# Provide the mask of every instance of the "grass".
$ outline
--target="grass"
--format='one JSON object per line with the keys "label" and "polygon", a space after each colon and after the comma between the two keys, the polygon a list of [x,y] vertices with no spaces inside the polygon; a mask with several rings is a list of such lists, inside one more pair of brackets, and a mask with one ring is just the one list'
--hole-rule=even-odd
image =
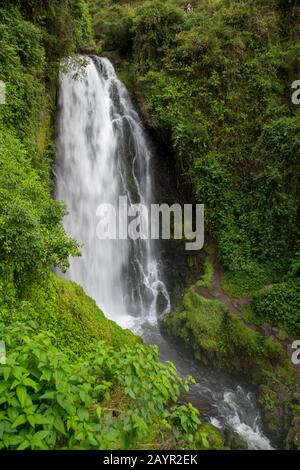
{"label": "grass", "polygon": [[228,272],[223,275],[221,279],[221,287],[228,296],[237,298],[240,297],[250,297],[263,288],[280,280],[281,274],[279,270],[270,264],[271,265],[264,265],[256,267],[252,272],[244,271]]}
{"label": "grass", "polygon": [[196,340],[202,347],[206,349],[218,351],[220,347],[220,337],[214,333],[222,330],[223,315],[225,315],[227,311],[227,307],[223,303],[216,301],[210,301],[199,295],[192,289],[190,289],[184,298],[183,302],[183,306],[186,313],[186,323],[188,328],[192,330]]}
{"label": "grass", "polygon": [[244,309],[242,313],[242,315],[243,319],[246,323],[256,325],[254,326],[259,326],[263,324],[265,322],[261,319],[257,318],[254,313],[252,307],[251,309],[251,305],[247,305]]}
{"label": "grass", "polygon": [[94,341],[103,340],[114,347],[119,347],[125,345],[132,346],[142,340],[128,330],[124,330],[112,321],[107,319],[97,306],[94,300],[87,296],[82,288],[73,282],[59,278],[52,273],[49,278],[39,285],[34,287],[28,294],[26,300],[15,305],[13,310],[4,309],[0,310],[0,319],[9,324],[19,320],[33,321],[37,324],[40,331],[47,331],[53,333],[55,346],[61,349],[70,349],[79,357],[85,356],[93,347]]}
{"label": "grass", "polygon": [[205,261],[204,266],[204,273],[202,277],[195,285],[197,287],[201,287],[209,289],[212,287],[212,283],[214,272],[214,270],[212,262],[207,258]]}

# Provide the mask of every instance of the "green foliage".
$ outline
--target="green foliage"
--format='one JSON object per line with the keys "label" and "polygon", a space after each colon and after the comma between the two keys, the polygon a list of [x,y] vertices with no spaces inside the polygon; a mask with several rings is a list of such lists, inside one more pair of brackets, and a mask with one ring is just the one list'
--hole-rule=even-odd
{"label": "green foliage", "polygon": [[0,107],[0,124],[6,127],[12,127],[18,136],[26,142],[32,153],[33,149],[32,142],[36,143],[42,113],[47,113],[52,105],[49,94],[53,91],[48,85],[56,85],[59,63],[62,57],[72,54],[79,48],[83,49],[86,43],[91,43],[91,22],[85,0],[70,0],[25,2],[13,1],[6,2],[0,9],[0,78],[6,83],[7,95],[7,104]]}
{"label": "green foliage", "polygon": [[280,345],[246,327],[238,318],[228,312],[226,305],[218,301],[207,300],[198,294],[192,286],[187,292],[183,300],[183,306],[164,318],[164,326],[167,332],[182,338],[186,342],[192,345],[196,356],[208,364],[212,361],[221,367],[225,367],[237,371],[245,370],[255,381],[262,370],[272,368],[274,361],[279,365],[285,360],[285,353]]}
{"label": "green foliage", "polygon": [[87,6],[84,0],[44,2],[31,0],[31,2],[16,1],[4,2],[0,9],[0,78],[6,84],[6,103],[0,106],[0,164],[1,168],[0,185],[0,301],[12,300],[14,295],[23,296],[32,283],[41,281],[53,267],[60,267],[63,271],[67,268],[69,255],[77,255],[77,245],[65,235],[61,221],[66,212],[64,207],[52,199],[52,182],[50,178],[53,153],[53,133],[51,129],[52,110],[54,105],[52,84],[56,85],[59,61],[62,55],[71,53],[91,37],[91,31]]}
{"label": "green foliage", "polygon": [[[176,407],[172,412],[169,418],[174,428],[174,434],[179,438],[183,430],[191,442],[193,441],[195,433],[198,429],[198,428],[201,423],[198,411],[190,404],[186,405],[181,405]],[[207,440],[204,440],[205,444],[209,445]]]}
{"label": "green foliage", "polygon": [[0,253],[1,287],[1,299],[6,298],[6,292],[10,292],[13,287],[20,293],[27,285],[41,277],[53,266],[58,266],[63,270],[67,268],[69,254],[77,255],[76,243],[68,239],[63,230],[61,220],[65,212],[63,206],[52,199],[47,187],[40,180],[36,172],[32,169],[27,152],[17,139],[8,134],[0,133],[0,241],[1,249]]}
{"label": "green foliage", "polygon": [[199,280],[196,284],[197,287],[203,287],[209,289],[212,287],[212,283],[214,272],[214,268],[212,263],[209,258],[206,258],[204,264],[204,273],[200,281]]}
{"label": "green foliage", "polygon": [[153,60],[159,59],[161,53],[169,48],[174,41],[174,35],[179,31],[179,27],[183,19],[183,12],[179,9],[172,5],[172,3],[158,0],[147,1],[137,8],[133,21],[134,51],[135,56],[142,66],[149,64]]}
{"label": "green foliage", "polygon": [[238,298],[239,297],[249,297],[251,296],[261,289],[276,282],[279,282],[284,272],[285,266],[281,266],[276,263],[266,263],[260,266],[253,264],[252,272],[246,271],[227,272],[222,276],[221,281],[222,288],[229,296]]}
{"label": "green foliage", "polygon": [[6,83],[6,104],[0,107],[0,123],[1,127],[12,128],[18,136],[29,141],[35,138],[38,131],[38,127],[40,112],[44,105],[45,99],[43,95],[46,91],[42,81],[45,67],[45,51],[43,47],[43,33],[38,27],[27,21],[22,17],[18,8],[11,6],[5,9],[1,7],[0,12],[0,79]]}
{"label": "green foliage", "polygon": [[90,47],[92,42],[89,12],[85,0],[43,1],[39,0],[2,2],[0,13],[0,78],[6,83],[7,103],[0,108],[0,337],[7,345],[7,364],[0,364],[0,449],[123,449],[141,447],[150,433],[158,443],[168,436],[174,446],[193,447],[200,422],[197,411],[191,405],[177,409],[176,403],[182,387],[188,390],[188,381],[182,380],[171,363],[160,364],[157,349],[144,346],[139,338],[106,319],[95,303],[76,284],[56,278],[49,270],[57,266],[63,271],[67,268],[69,255],[78,255],[77,244],[66,236],[61,225],[66,208],[52,199],[51,165],[53,154],[53,135],[51,131],[58,66],[61,58]]}
{"label": "green foliage", "polygon": [[[0,366],[1,413],[0,428],[0,449],[124,449],[133,448],[147,436],[151,427],[155,427],[158,433],[171,432],[178,438],[193,441],[193,436],[200,423],[198,412],[191,405],[176,407],[169,412],[166,405],[176,401],[182,386],[188,389],[188,383],[179,378],[173,365],[159,363],[157,349],[143,346],[111,348],[106,342],[95,343],[93,351],[84,362],[74,360],[73,354],[67,350],[62,352],[52,345],[52,335],[48,333],[36,333],[36,327],[33,321],[26,326],[22,323],[17,322],[8,327],[0,322],[0,336],[6,343],[8,352],[6,364]],[[118,389],[118,400],[113,409],[109,403]]]}
{"label": "green foliage", "polygon": [[182,175],[182,180],[192,186],[196,201],[206,205],[207,229],[217,241],[220,257],[226,268],[244,277],[257,278],[252,284],[260,285],[261,272],[268,269],[268,263],[273,263],[274,269],[282,262],[286,273],[295,254],[296,241],[299,237],[298,215],[299,211],[299,162],[300,142],[299,113],[297,107],[291,105],[290,86],[300,67],[298,47],[295,40],[300,22],[300,7],[294,2],[288,6],[286,2],[265,2],[238,0],[228,2],[228,0],[195,2],[194,15],[183,14],[184,2],[168,0],[164,2],[134,2],[130,10],[133,23],[133,44],[128,50],[136,94],[148,123],[158,129],[171,142],[178,173]]}
{"label": "green foliage", "polygon": [[27,290],[25,298],[8,306],[4,304],[0,310],[0,320],[8,326],[17,323],[32,321],[38,326],[37,331],[49,331],[53,336],[52,343],[61,350],[69,349],[78,357],[86,357],[87,353],[91,351],[95,340],[102,340],[113,346],[128,345],[132,346],[142,341],[129,331],[121,329],[113,322],[107,319],[99,309],[94,301],[86,295],[81,287],[72,282],[61,279],[52,274],[38,284],[34,284]]}
{"label": "green foliage", "polygon": [[199,295],[192,286],[187,292],[183,300],[183,305],[170,314],[165,316],[163,326],[165,332],[181,339],[193,349],[195,357],[208,364],[244,375],[258,385],[258,399],[267,429],[274,438],[280,442],[288,432],[290,424],[290,416],[293,410],[294,400],[298,400],[295,393],[299,386],[299,375],[294,371],[291,361],[282,345],[269,337],[262,335],[246,326],[242,319],[229,313],[226,305],[220,302],[207,300]]}
{"label": "green foliage", "polygon": [[[183,2],[169,0],[164,2],[134,2],[130,11],[132,26],[132,45],[126,52],[131,54],[130,62],[136,94],[148,123],[166,135],[176,159],[177,173],[182,175],[182,181],[192,186],[196,202],[204,203],[206,210],[206,228],[217,242],[220,260],[228,271],[222,282],[226,291],[235,296],[251,295],[266,285],[279,281],[288,273],[293,276],[298,272],[297,249],[300,190],[299,185],[300,124],[298,108],[291,105],[290,86],[300,69],[299,50],[295,40],[300,22],[300,7],[294,2],[264,2],[240,0],[229,2],[225,0],[196,2],[193,16],[182,13]],[[290,311],[289,301],[282,310]]]}
{"label": "green foliage", "polygon": [[290,268],[288,273],[287,276],[291,278],[300,278],[300,242],[298,242],[296,250],[295,255],[292,260],[290,264]]}
{"label": "green foliage", "polygon": [[114,50],[124,54],[131,50],[132,36],[131,32],[133,15],[130,6],[126,4],[117,4],[110,2],[105,2],[101,1],[101,6],[96,1],[92,1],[90,7],[93,19],[93,23],[95,39],[100,46],[101,50],[107,51]]}
{"label": "green foliage", "polygon": [[[168,0],[164,2],[130,1],[129,41],[127,50],[122,51],[127,59],[126,68],[132,74],[126,79],[131,82],[145,120],[170,144],[180,182],[193,190],[195,201],[206,205],[206,228],[217,243],[219,256],[227,271],[222,281],[223,288],[232,296],[251,296],[266,285],[285,281],[268,292],[257,296],[257,321],[266,319],[291,330],[294,335],[298,329],[298,318],[294,309],[300,294],[295,289],[295,279],[299,274],[299,157],[300,147],[299,108],[291,104],[291,83],[298,78],[300,67],[299,53],[300,7],[296,1],[266,0],[206,0],[192,2],[195,7],[194,15],[183,14],[184,1]],[[202,299],[191,289],[184,298],[183,306],[165,318],[165,329],[193,345],[197,358],[241,372],[245,371],[260,384],[259,399],[268,416],[271,430],[280,434],[283,422],[289,422],[290,405],[293,395],[291,364],[280,345],[247,328],[242,321],[228,314],[224,305]],[[124,3],[106,0],[105,7]],[[205,277],[203,281],[208,287],[210,279]]]}
{"label": "green foliage", "polygon": [[[57,278],[49,270],[57,266],[63,271],[67,268],[69,255],[78,255],[77,244],[66,236],[61,223],[66,209],[52,198],[51,166],[53,154],[53,134],[51,130],[58,66],[62,56],[69,56],[92,46],[90,17],[86,2],[82,0],[29,0],[3,1],[0,11],[0,78],[6,83],[7,103],[0,108],[0,337],[7,345],[7,363],[0,365],[0,449],[126,449],[142,446],[150,434],[159,445],[167,436],[175,447],[194,448],[197,444],[207,446],[205,429],[199,430],[199,412],[190,405],[178,407],[176,403],[182,387],[187,391],[190,380],[182,380],[171,363],[160,364],[157,349],[142,345],[141,340],[105,318],[94,302],[76,284]],[[113,46],[127,40],[127,29],[131,24],[130,15],[124,14],[124,27]]]}
{"label": "green foliage", "polygon": [[202,424],[199,429],[196,436],[196,442],[198,443],[198,447],[206,450],[210,449],[217,450],[226,450],[223,434],[216,428],[212,425],[207,422]]}
{"label": "green foliage", "polygon": [[300,284],[297,280],[274,285],[271,290],[264,292],[257,293],[254,298],[252,305],[253,312],[258,319],[270,322],[289,333],[293,337],[298,338],[300,334]]}

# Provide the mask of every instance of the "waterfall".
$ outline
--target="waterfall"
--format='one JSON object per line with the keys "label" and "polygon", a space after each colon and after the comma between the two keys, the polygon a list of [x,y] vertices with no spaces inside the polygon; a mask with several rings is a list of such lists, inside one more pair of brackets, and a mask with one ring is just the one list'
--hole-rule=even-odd
{"label": "waterfall", "polygon": [[57,134],[56,197],[66,203],[69,212],[64,221],[67,233],[82,244],[82,258],[71,258],[67,277],[83,286],[88,294],[93,297],[105,314],[123,326],[129,327],[140,333],[145,341],[159,346],[161,360],[174,362],[181,376],[192,374],[197,381],[191,391],[192,400],[201,409],[207,406],[211,421],[220,427],[234,430],[247,442],[250,449],[270,449],[271,445],[262,432],[260,416],[256,403],[246,386],[242,388],[235,380],[207,368],[181,353],[179,345],[175,347],[160,334],[157,319],[170,309],[170,299],[161,274],[158,241],[144,240],[100,240],[97,236],[98,210],[99,204],[110,204],[117,210],[120,196],[126,196],[129,207],[139,203],[149,208],[154,199],[152,169],[153,153],[138,115],[133,106],[126,88],[117,78],[112,65],[107,59],[95,57],[88,59],[83,75],[70,72],[61,72],[60,79],[58,122]]}
{"label": "waterfall", "polygon": [[140,119],[132,104],[127,88],[117,79],[113,66],[107,59],[95,57],[89,59],[83,74],[74,78],[72,71],[61,73],[60,82],[57,149],[59,156],[56,169],[57,179],[56,197],[66,203],[69,211],[64,221],[67,233],[81,243],[82,258],[70,259],[69,278],[82,285],[90,296],[94,298],[106,315],[124,326],[129,316],[145,318],[151,323],[155,323],[158,317],[170,309],[170,299],[164,283],[161,278],[160,265],[156,242],[149,240],[100,240],[97,236],[97,210],[100,204],[111,204],[118,211],[119,196],[127,196],[129,208],[134,204],[144,204],[148,209],[153,201],[153,192],[151,171],[152,153]]}

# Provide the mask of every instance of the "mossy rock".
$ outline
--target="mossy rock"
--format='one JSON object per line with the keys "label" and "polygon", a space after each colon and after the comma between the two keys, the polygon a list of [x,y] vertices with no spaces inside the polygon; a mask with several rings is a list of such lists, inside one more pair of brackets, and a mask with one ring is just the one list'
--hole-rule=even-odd
{"label": "mossy rock", "polygon": [[[203,422],[200,426],[197,432],[196,442],[198,443],[199,449],[208,448],[214,450],[226,450],[229,448],[226,446],[224,434],[217,428],[208,422]],[[205,441],[206,447],[203,446],[203,440],[202,436],[205,436]]]}
{"label": "mossy rock", "polygon": [[237,433],[227,430],[224,431],[225,440],[225,444],[232,450],[248,450],[248,445]]}
{"label": "mossy rock", "polygon": [[166,333],[180,338],[193,348],[195,357],[202,362],[240,374],[246,374],[248,379],[258,386],[258,397],[267,431],[277,444],[281,445],[289,430],[292,415],[291,410],[296,383],[300,378],[294,374],[291,362],[286,355],[284,348],[277,342],[254,331],[243,323],[240,318],[230,313],[226,305],[218,301],[207,300],[199,295],[192,286],[187,292],[183,299],[182,306],[164,318],[163,329]]}

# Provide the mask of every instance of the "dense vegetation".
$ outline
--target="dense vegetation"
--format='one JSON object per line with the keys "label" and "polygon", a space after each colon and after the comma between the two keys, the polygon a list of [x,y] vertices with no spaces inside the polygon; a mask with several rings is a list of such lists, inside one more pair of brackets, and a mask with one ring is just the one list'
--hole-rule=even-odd
{"label": "dense vegetation", "polygon": [[[204,277],[186,292],[182,304],[164,320],[164,331],[180,338],[193,347],[196,356],[204,361],[241,372],[246,371],[259,385],[259,399],[268,430],[279,440],[289,435],[286,447],[299,445],[299,427],[290,428],[293,417],[298,423],[299,397],[299,379],[292,369],[290,360],[277,339],[261,335],[260,325],[268,323],[279,329],[278,338],[298,338],[300,330],[299,230],[300,108],[291,102],[291,84],[300,77],[300,6],[295,0],[193,0],[194,14],[184,12],[185,2],[180,0],[126,1],[104,1],[90,0],[96,41],[118,66],[122,76],[134,94],[144,118],[173,157],[181,192],[206,206],[206,236],[209,241],[206,251],[210,252],[211,240],[225,273],[220,281],[224,292],[231,297],[253,299],[241,318],[231,315],[224,304],[206,300],[197,293],[197,289],[212,289],[213,269],[207,258]],[[255,323],[258,333],[248,328],[244,322]]]}
{"label": "dense vegetation", "polygon": [[[227,272],[223,280],[224,289],[233,295],[254,295],[250,314],[256,324],[269,322],[296,337],[300,331],[299,278],[300,268],[299,223],[300,108],[291,103],[291,84],[300,75],[300,8],[294,0],[194,0],[195,12],[190,15],[184,13],[182,0],[121,1],[105,0],[2,0],[0,10],[0,79],[5,82],[7,101],[0,110],[0,337],[7,344],[7,365],[0,364],[0,449],[93,448],[224,448],[224,439],[206,423],[201,423],[198,413],[191,405],[177,405],[180,389],[189,385],[179,378],[171,364],[160,365],[156,349],[146,347],[133,335],[110,322],[79,287],[52,274],[53,268],[67,269],[69,255],[79,256],[78,244],[65,235],[61,221],[67,208],[53,200],[52,166],[54,157],[54,117],[58,71],[61,58],[77,53],[98,51],[112,56],[140,105],[143,116],[172,154],[181,186],[193,196],[193,201],[206,204],[207,232],[215,240],[220,258]],[[251,331],[230,315],[222,304],[208,302],[190,288],[181,306],[169,320],[168,330],[184,339],[191,339],[199,357],[238,371],[247,368],[261,387],[261,402],[278,434],[282,431],[277,423],[285,419],[286,432],[291,418],[283,411],[294,404],[291,393],[293,386],[291,367],[278,344]],[[209,287],[212,279],[211,265],[206,261],[206,275],[197,287]],[[268,290],[259,291],[266,284],[272,284]]]}
{"label": "dense vegetation", "polygon": [[[76,11],[76,21],[68,2],[37,2],[8,1],[0,11],[0,59],[0,78],[6,85],[7,102],[0,107],[0,124],[1,174],[0,189],[1,193],[0,236],[1,243],[0,260],[0,275],[1,301],[12,300],[16,297],[22,296],[31,283],[38,283],[49,271],[49,267],[58,266],[64,270],[67,266],[68,255],[77,253],[76,243],[68,239],[63,231],[61,221],[65,211],[61,204],[53,200],[51,195],[52,189],[51,170],[53,151],[52,111],[55,105],[55,88],[60,54],[68,54],[75,50],[83,39],[82,30],[88,29],[83,2],[71,2]],[[65,20],[64,25],[60,24],[61,15]]]}
{"label": "dense vegetation", "polygon": [[[290,300],[290,290],[299,286],[299,190],[300,122],[299,108],[291,103],[292,82],[300,77],[300,7],[296,1],[272,0],[209,0],[192,2],[195,8],[193,14],[185,14],[183,7],[186,2],[153,0],[128,2],[90,1],[94,19],[95,36],[105,51],[117,51],[127,59],[125,79],[134,83],[134,90],[145,118],[168,143],[173,152],[181,183],[192,189],[194,200],[206,204],[207,231],[217,242],[219,256],[229,275],[232,293],[240,295],[251,294],[268,284],[284,282],[280,287],[264,296],[254,305],[260,316],[282,327],[284,323],[276,313],[272,314],[267,304],[280,300],[285,303],[291,326],[299,323],[300,302],[298,293]],[[292,335],[298,333],[297,329],[287,328]]]}
{"label": "dense vegetation", "polygon": [[[178,377],[173,364],[163,365],[159,363],[156,350],[143,346],[111,348],[106,342],[94,344],[93,351],[87,356],[86,361],[78,361],[76,356],[65,348],[62,352],[52,345],[52,334],[36,331],[35,322],[25,328],[24,323],[15,322],[9,327],[0,326],[2,337],[11,351],[8,364],[2,367],[2,377],[0,381],[1,399],[0,449],[52,449],[56,448],[73,449],[126,449],[143,442],[150,447],[157,446],[160,438],[168,438],[172,445],[176,445],[176,438],[186,436],[187,443],[195,445],[195,435],[200,423],[197,411],[191,406],[175,406],[167,411],[165,404],[176,401],[181,385],[188,386]],[[202,445],[201,431],[197,436],[197,445]]]}
{"label": "dense vegetation", "polygon": [[[213,364],[219,368],[225,368],[234,372],[247,373],[247,377],[258,386],[258,398],[265,424],[270,436],[280,445],[285,441],[285,446],[294,448],[296,443],[295,436],[299,431],[293,432],[290,422],[298,420],[299,404],[298,392],[300,387],[300,377],[295,374],[290,360],[281,344],[276,341],[253,330],[247,326],[235,315],[229,312],[227,306],[221,302],[204,298],[199,293],[196,284],[186,292],[181,306],[165,317],[163,322],[165,331],[189,344],[193,349],[195,357],[207,364]],[[289,431],[291,435],[287,438]]]}
{"label": "dense vegetation", "polygon": [[56,103],[56,90],[60,59],[75,53],[95,49],[88,6],[84,0],[14,0],[3,0],[0,9],[0,78],[6,85],[6,103],[0,106],[0,340],[5,342],[7,350],[6,364],[0,364],[0,449],[91,449],[173,447],[224,447],[224,439],[212,427],[200,421],[198,412],[190,405],[177,405],[180,389],[189,385],[178,377],[172,364],[160,365],[156,349],[145,347],[139,338],[108,320],[81,288],[73,283],[59,279],[51,272],[55,266],[63,271],[67,269],[69,255],[80,255],[76,241],[69,239],[63,230],[62,219],[67,209],[52,198],[53,188],[52,168],[54,156],[54,114]]}

